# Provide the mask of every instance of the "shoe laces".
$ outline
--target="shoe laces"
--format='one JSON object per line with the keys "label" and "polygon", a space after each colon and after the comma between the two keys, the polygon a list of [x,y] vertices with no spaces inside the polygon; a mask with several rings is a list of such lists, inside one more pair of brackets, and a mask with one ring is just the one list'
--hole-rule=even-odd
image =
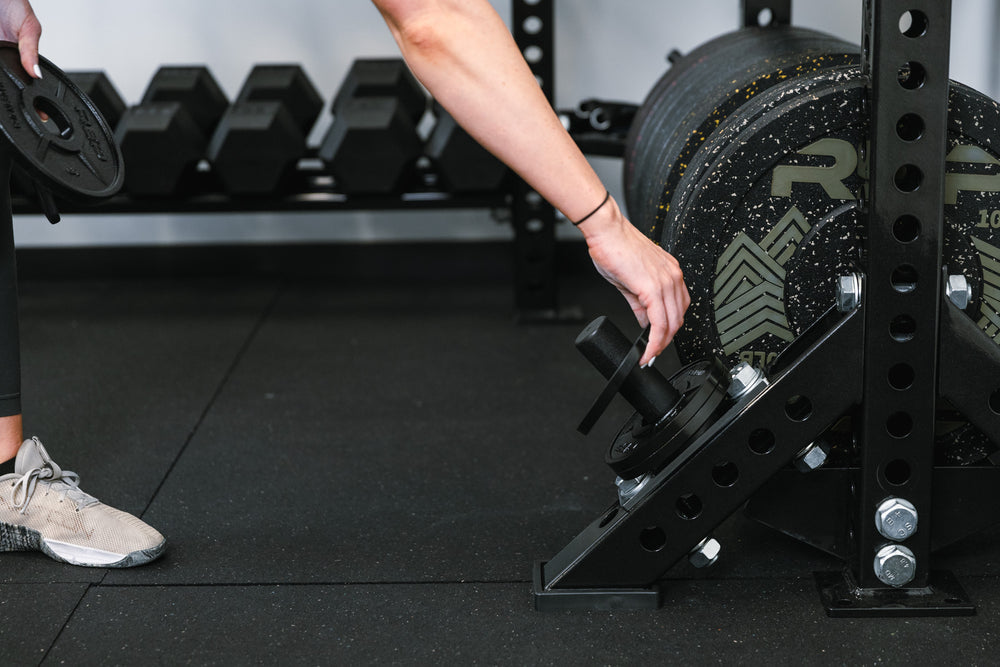
{"label": "shoe laces", "polygon": [[12,495],[13,506],[20,514],[24,514],[40,483],[61,494],[60,503],[68,498],[76,503],[78,511],[87,505],[97,502],[96,498],[79,489],[79,475],[74,472],[61,469],[48,455],[44,448],[39,445],[39,450],[42,460],[41,464],[27,471],[15,482]]}

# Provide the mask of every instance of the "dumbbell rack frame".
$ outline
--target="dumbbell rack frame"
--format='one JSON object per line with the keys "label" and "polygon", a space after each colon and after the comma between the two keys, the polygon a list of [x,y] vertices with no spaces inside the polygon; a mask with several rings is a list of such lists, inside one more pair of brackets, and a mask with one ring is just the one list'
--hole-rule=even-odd
{"label": "dumbbell rack frame", "polygon": [[[441,191],[432,181],[429,186],[419,182],[404,186],[404,191],[383,195],[348,195],[335,188],[322,170],[300,172],[302,183],[295,194],[261,197],[230,197],[220,191],[168,198],[134,198],[122,193],[96,207],[80,207],[68,202],[58,202],[62,213],[113,215],[118,214],[187,214],[293,212],[343,212],[372,210],[489,209],[508,212],[514,232],[514,305],[520,321],[543,321],[581,318],[578,309],[559,307],[556,261],[556,211],[519,178],[511,177],[497,191],[455,194]],[[530,55],[528,63],[551,103],[554,99],[554,0],[513,0],[512,5],[512,33],[521,51]],[[12,198],[12,207],[15,214],[39,213],[39,203],[16,193]],[[525,24],[530,16],[542,20]]]}
{"label": "dumbbell rack frame", "polygon": [[[534,588],[536,609],[654,608],[660,604],[659,577],[698,546],[722,522],[745,504],[751,516],[845,560],[844,571],[815,574],[822,601],[830,616],[914,616],[974,614],[975,608],[951,573],[932,569],[932,552],[989,526],[988,515],[1000,501],[1000,469],[989,463],[960,467],[934,466],[935,414],[939,401],[945,401],[994,440],[1000,432],[1000,348],[944,295],[942,251],[951,0],[863,0],[862,63],[869,80],[870,133],[868,194],[862,205],[869,218],[866,251],[858,275],[862,287],[860,301],[846,312],[833,308],[793,343],[768,370],[768,382],[738,400],[669,464],[646,480],[642,492],[618,500],[548,562],[535,563]],[[874,570],[875,553],[889,541],[876,530],[876,508],[886,497],[906,498],[918,509],[918,530],[902,543],[915,557],[914,577],[908,584],[894,588],[879,581]],[[861,460],[858,467],[821,468],[805,474],[787,465],[845,415],[852,415]],[[791,23],[791,1],[743,0],[743,25],[756,27],[762,10],[770,10],[773,23]],[[921,137],[907,141],[897,132],[897,122],[908,113],[923,120]],[[927,18],[926,29],[903,34],[900,21],[905,12]],[[903,267],[916,284],[893,282],[894,271]]]}

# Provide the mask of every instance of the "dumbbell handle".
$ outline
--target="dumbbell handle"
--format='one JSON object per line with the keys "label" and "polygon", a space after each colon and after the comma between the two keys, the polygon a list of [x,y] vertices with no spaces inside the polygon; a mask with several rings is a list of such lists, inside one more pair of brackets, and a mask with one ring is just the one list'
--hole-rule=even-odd
{"label": "dumbbell handle", "polygon": [[[680,394],[656,368],[640,368],[636,366],[628,375],[618,391],[626,401],[641,414],[647,423],[655,423],[672,409],[680,399]],[[575,343],[578,349],[606,379],[611,379],[631,349],[633,345],[617,327],[602,315],[589,324],[578,336]]]}

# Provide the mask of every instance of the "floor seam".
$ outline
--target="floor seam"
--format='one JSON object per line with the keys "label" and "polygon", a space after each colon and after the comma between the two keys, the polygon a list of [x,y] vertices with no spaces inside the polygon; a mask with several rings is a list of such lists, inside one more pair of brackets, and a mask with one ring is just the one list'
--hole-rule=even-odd
{"label": "floor seam", "polygon": [[145,515],[158,496],[167,480],[170,476],[181,459],[209,413],[214,406],[226,386],[265,322],[269,317],[279,298],[285,291],[285,281],[280,281],[275,288],[274,294],[262,310],[243,343],[239,347],[232,361],[223,374],[218,384],[191,429],[167,470],[142,510],[140,517]]}

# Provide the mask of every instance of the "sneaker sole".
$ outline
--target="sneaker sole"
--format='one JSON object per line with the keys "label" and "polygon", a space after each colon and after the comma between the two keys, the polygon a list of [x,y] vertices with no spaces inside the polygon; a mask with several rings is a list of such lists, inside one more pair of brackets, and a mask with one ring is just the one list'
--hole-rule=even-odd
{"label": "sneaker sole", "polygon": [[41,551],[54,560],[78,566],[112,568],[127,568],[148,563],[162,555],[166,546],[166,540],[149,549],[136,551],[126,555],[82,547],[61,542],[46,540],[37,531],[20,526],[0,522],[0,551]]}

